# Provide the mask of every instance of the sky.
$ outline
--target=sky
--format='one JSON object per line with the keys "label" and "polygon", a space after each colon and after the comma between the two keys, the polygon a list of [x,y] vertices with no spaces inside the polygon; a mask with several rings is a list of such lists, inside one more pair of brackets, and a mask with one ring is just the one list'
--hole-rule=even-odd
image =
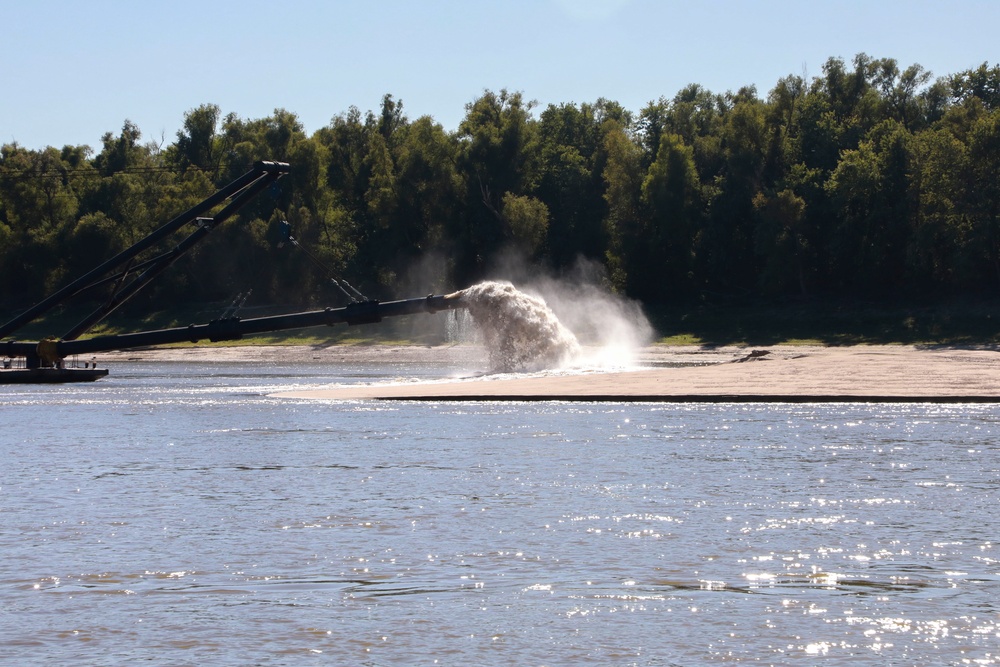
{"label": "sky", "polygon": [[4,36],[0,43],[0,145],[14,142],[31,149],[85,144],[99,150],[104,133],[119,134],[126,119],[138,125],[145,141],[173,144],[187,112],[209,102],[244,119],[265,118],[279,107],[296,114],[309,135],[352,108],[377,111],[386,93],[400,101],[409,120],[428,115],[450,132],[458,128],[468,105],[488,90],[517,92],[537,103],[536,114],[550,104],[591,103],[605,97],[634,112],[693,83],[719,94],[753,84],[762,98],[785,76],[817,77],[828,58],[839,57],[849,63],[857,53],[897,59],[901,69],[917,63],[938,77],[1000,61],[996,30],[1000,23],[1000,0],[521,0],[290,0],[265,2],[258,0],[0,0]]}

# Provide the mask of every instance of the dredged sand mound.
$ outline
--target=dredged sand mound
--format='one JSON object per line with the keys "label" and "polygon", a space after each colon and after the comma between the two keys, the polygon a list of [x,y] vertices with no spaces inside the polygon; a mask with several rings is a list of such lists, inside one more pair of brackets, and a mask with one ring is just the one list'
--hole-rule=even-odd
{"label": "dredged sand mound", "polygon": [[[777,401],[802,402],[825,401],[1000,402],[1000,349],[908,346],[832,347],[806,346],[776,346],[757,350],[739,347],[714,348],[653,346],[641,351],[637,370],[609,372],[589,371],[507,377],[487,375],[458,381],[332,387],[276,394],[281,397],[334,400],[564,400],[587,401]],[[366,357],[372,362],[454,359],[457,368],[468,368],[486,355],[473,346],[411,347],[299,348],[310,356],[305,359],[363,362]],[[281,354],[294,356],[296,348],[284,348]],[[232,348],[239,357],[249,348]]]}
{"label": "dredged sand mound", "polygon": [[639,351],[636,370],[609,372],[591,371],[531,374],[511,378],[483,374],[487,367],[487,352],[475,345],[417,346],[364,345],[324,346],[252,346],[198,347],[124,351],[96,355],[101,365],[129,360],[154,361],[296,362],[365,364],[430,362],[448,365],[472,377],[464,380],[394,384],[337,386],[276,394],[281,397],[338,400],[378,399],[397,400],[521,400],[682,401],[886,401],[1000,402],[1000,347],[895,346],[869,345],[841,347],[803,346],[774,346],[759,349],[767,354],[753,356],[754,348],[737,347],[651,346]]}

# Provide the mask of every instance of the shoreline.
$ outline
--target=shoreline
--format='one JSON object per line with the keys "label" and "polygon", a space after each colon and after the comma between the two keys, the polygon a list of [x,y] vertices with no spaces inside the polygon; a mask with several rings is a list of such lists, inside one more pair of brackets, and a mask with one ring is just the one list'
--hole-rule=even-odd
{"label": "shoreline", "polygon": [[326,345],[275,345],[271,344],[223,345],[147,348],[98,353],[91,356],[101,363],[112,363],[126,361],[161,362],[244,362],[309,363],[313,362],[332,363],[391,363],[424,362],[432,363],[469,360],[473,362],[481,360],[485,363],[486,352],[477,346],[456,344],[430,346],[415,344],[410,345],[392,344],[333,344]]}
{"label": "shoreline", "polygon": [[[199,345],[171,347],[143,348],[97,353],[89,356],[102,363],[113,363],[127,361],[160,362],[276,362],[280,363],[311,362],[334,363],[348,362],[355,363],[454,363],[458,366],[470,365],[480,372],[486,372],[488,361],[487,351],[482,345],[462,343],[434,345],[408,344],[333,344],[326,345]],[[752,348],[743,346],[654,345],[638,348],[633,354],[635,366],[652,366],[664,364],[709,364],[730,361],[748,353]],[[822,346],[796,346],[779,345],[768,348],[783,354],[797,350],[822,349]],[[596,348],[585,348],[587,355],[600,356],[600,350]]]}
{"label": "shoreline", "polygon": [[[584,369],[556,374],[529,374],[513,377],[483,375],[468,379],[399,384],[353,385],[277,393],[280,398],[330,400],[516,401],[769,402],[1000,402],[1000,349],[996,346],[964,346],[863,345],[839,347],[775,345],[757,348],[738,346],[713,347],[652,345],[637,351],[634,370],[602,370]],[[94,355],[104,365],[122,361],[176,362],[325,363],[385,364],[390,363],[435,363],[455,366],[456,370],[482,373],[486,367],[486,350],[476,345],[373,345],[283,346],[249,346],[173,348],[124,351]]]}

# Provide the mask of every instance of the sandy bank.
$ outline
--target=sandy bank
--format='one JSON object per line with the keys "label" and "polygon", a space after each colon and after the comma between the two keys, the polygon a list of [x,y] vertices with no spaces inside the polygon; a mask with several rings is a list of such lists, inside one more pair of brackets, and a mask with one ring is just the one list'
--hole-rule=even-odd
{"label": "sandy bank", "polygon": [[[488,376],[467,380],[397,385],[342,386],[282,393],[279,397],[336,400],[380,399],[394,400],[547,400],[656,401],[898,401],[1000,402],[1000,349],[899,346],[805,347],[795,346],[772,346],[762,357],[740,362],[752,349],[736,347],[714,348],[654,346],[641,350],[639,370],[624,372],[584,372],[570,375],[522,377],[507,380]],[[338,363],[387,363],[428,362],[452,364],[459,370],[482,371],[485,367],[485,351],[475,346],[373,346],[261,346],[190,348],[122,352],[98,356],[105,363],[128,359],[174,361],[303,361]],[[699,365],[670,367],[675,363]]]}
{"label": "sandy bank", "polygon": [[654,363],[668,363],[673,360],[706,363],[700,366],[647,368],[630,372],[588,373],[554,377],[544,376],[509,379],[482,379],[443,383],[330,388],[280,394],[287,397],[323,399],[474,400],[711,401],[889,401],[1000,402],[1000,353],[993,349],[917,348],[910,346],[866,346],[839,348],[768,347],[768,354],[745,362],[736,361],[751,352],[745,349],[700,350],[667,348],[650,350],[645,357]]}

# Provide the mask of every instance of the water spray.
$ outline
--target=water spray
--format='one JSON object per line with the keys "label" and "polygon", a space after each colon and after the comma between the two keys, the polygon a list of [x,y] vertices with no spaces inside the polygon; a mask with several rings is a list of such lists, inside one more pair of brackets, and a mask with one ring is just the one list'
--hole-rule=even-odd
{"label": "water spray", "polygon": [[564,326],[542,299],[523,293],[507,282],[486,281],[445,297],[447,299],[458,299],[469,312],[482,335],[489,356],[490,370],[496,372],[534,371],[561,366],[569,362],[579,354],[580,347],[574,334]]}

